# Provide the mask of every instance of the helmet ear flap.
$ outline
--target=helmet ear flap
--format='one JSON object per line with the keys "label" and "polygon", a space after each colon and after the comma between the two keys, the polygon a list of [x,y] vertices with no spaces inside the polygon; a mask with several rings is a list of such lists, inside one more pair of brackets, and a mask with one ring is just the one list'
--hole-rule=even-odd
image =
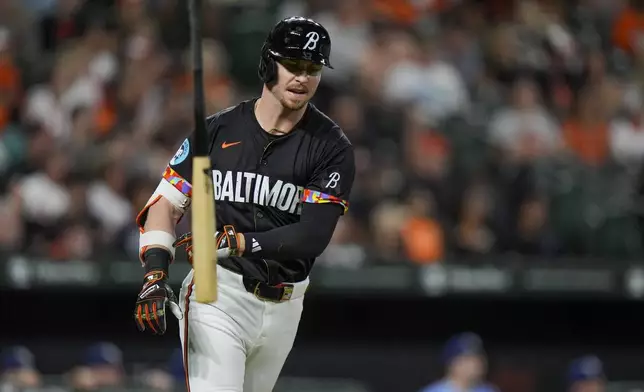
{"label": "helmet ear flap", "polygon": [[258,69],[258,76],[261,81],[265,83],[266,81],[267,65],[264,56],[260,56],[260,59]]}
{"label": "helmet ear flap", "polygon": [[268,52],[266,45],[263,46],[258,71],[258,76],[264,83],[270,87],[277,79],[277,67],[275,61],[272,57]]}
{"label": "helmet ear flap", "polygon": [[268,56],[267,55],[266,66],[266,83],[270,88],[277,80],[277,67],[276,62],[272,57]]}

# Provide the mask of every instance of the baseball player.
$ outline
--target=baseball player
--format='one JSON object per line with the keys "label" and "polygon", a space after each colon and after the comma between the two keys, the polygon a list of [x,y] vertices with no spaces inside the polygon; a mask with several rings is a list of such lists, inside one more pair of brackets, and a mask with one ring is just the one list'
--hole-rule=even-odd
{"label": "baseball player", "polygon": [[597,356],[589,355],[573,360],[571,363],[568,370],[568,390],[571,392],[601,392],[605,391],[605,376],[602,362]]}
{"label": "baseball player", "polygon": [[422,389],[420,392],[498,392],[496,388],[482,382],[482,378],[485,376],[487,365],[486,355],[484,351],[481,338],[477,335],[473,333],[464,333],[451,337],[445,345],[442,355],[442,359],[447,369],[446,374],[444,378]]}
{"label": "baseball player", "polygon": [[354,150],[341,128],[309,102],[318,87],[323,67],[329,67],[331,43],[327,30],[317,22],[299,16],[281,20],[269,33],[261,50],[258,74],[264,85],[261,96],[244,102],[208,117],[209,147],[216,204],[218,257],[218,299],[216,303],[202,304],[194,301],[193,270],[184,280],[180,294],[182,305],[178,305],[172,290],[167,283],[168,267],[174,259],[176,247],[185,246],[190,260],[192,246],[190,233],[175,239],[175,225],[190,205],[192,161],[194,134],[185,140],[166,168],[159,185],[137,219],[140,230],[140,258],[146,270],[143,287],[138,297],[134,315],[139,329],[161,334],[166,330],[166,306],[181,320],[180,329],[188,389],[194,391],[268,392],[272,390],[295,339],[314,260],[328,245],[338,220],[346,211],[355,173]]}

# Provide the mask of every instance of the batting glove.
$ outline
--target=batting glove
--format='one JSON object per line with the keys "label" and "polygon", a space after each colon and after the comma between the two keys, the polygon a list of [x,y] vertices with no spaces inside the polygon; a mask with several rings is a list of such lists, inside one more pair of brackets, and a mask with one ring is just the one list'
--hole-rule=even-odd
{"label": "batting glove", "polygon": [[[239,255],[239,235],[232,225],[225,225],[222,232],[217,231],[215,234],[215,239],[217,246],[217,260]],[[175,242],[173,246],[177,248],[184,246],[187,253],[189,262],[192,263],[193,255],[192,233],[188,232],[179,237]]]}
{"label": "batting glove", "polygon": [[134,317],[138,328],[141,332],[147,330],[151,333],[161,335],[165,333],[166,329],[166,310],[168,306],[173,313],[180,321],[183,317],[183,314],[178,304],[177,299],[172,289],[167,283],[167,274],[163,271],[149,271],[144,278],[144,285],[137,298]]}

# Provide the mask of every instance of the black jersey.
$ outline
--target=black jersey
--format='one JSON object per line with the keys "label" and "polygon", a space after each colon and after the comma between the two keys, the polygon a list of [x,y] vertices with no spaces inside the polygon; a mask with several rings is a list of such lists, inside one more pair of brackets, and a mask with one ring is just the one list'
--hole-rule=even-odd
{"label": "black jersey", "polygon": [[[219,232],[225,224],[232,224],[239,233],[262,232],[299,222],[303,203],[332,203],[342,208],[342,214],[348,209],[348,201],[355,174],[354,148],[339,126],[310,103],[303,117],[290,133],[282,136],[274,136],[263,130],[256,119],[254,108],[257,99],[252,99],[208,117],[207,124],[217,218],[216,227]],[[232,257],[218,261],[222,266],[244,275],[267,281],[278,282],[295,282],[305,279],[310,272],[315,259],[299,259],[273,260],[253,254],[261,254],[261,243],[253,243],[251,251],[240,257]],[[166,168],[164,178],[188,196],[191,190],[193,133],[181,146]]]}

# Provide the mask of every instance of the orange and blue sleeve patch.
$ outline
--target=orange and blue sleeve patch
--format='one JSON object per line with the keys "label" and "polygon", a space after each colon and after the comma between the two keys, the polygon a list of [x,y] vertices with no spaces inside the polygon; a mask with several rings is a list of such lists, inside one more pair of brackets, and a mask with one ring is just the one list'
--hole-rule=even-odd
{"label": "orange and blue sleeve patch", "polygon": [[348,210],[349,205],[348,201],[342,200],[342,199],[319,191],[315,191],[307,189],[304,189],[301,201],[307,203],[322,204],[327,203],[331,203],[338,204],[342,206],[345,214]]}
{"label": "orange and blue sleeve patch", "polygon": [[163,178],[171,184],[178,190],[183,194],[189,197],[191,197],[192,192],[192,188],[191,184],[175,171],[171,167],[166,167],[166,168],[163,174]]}

